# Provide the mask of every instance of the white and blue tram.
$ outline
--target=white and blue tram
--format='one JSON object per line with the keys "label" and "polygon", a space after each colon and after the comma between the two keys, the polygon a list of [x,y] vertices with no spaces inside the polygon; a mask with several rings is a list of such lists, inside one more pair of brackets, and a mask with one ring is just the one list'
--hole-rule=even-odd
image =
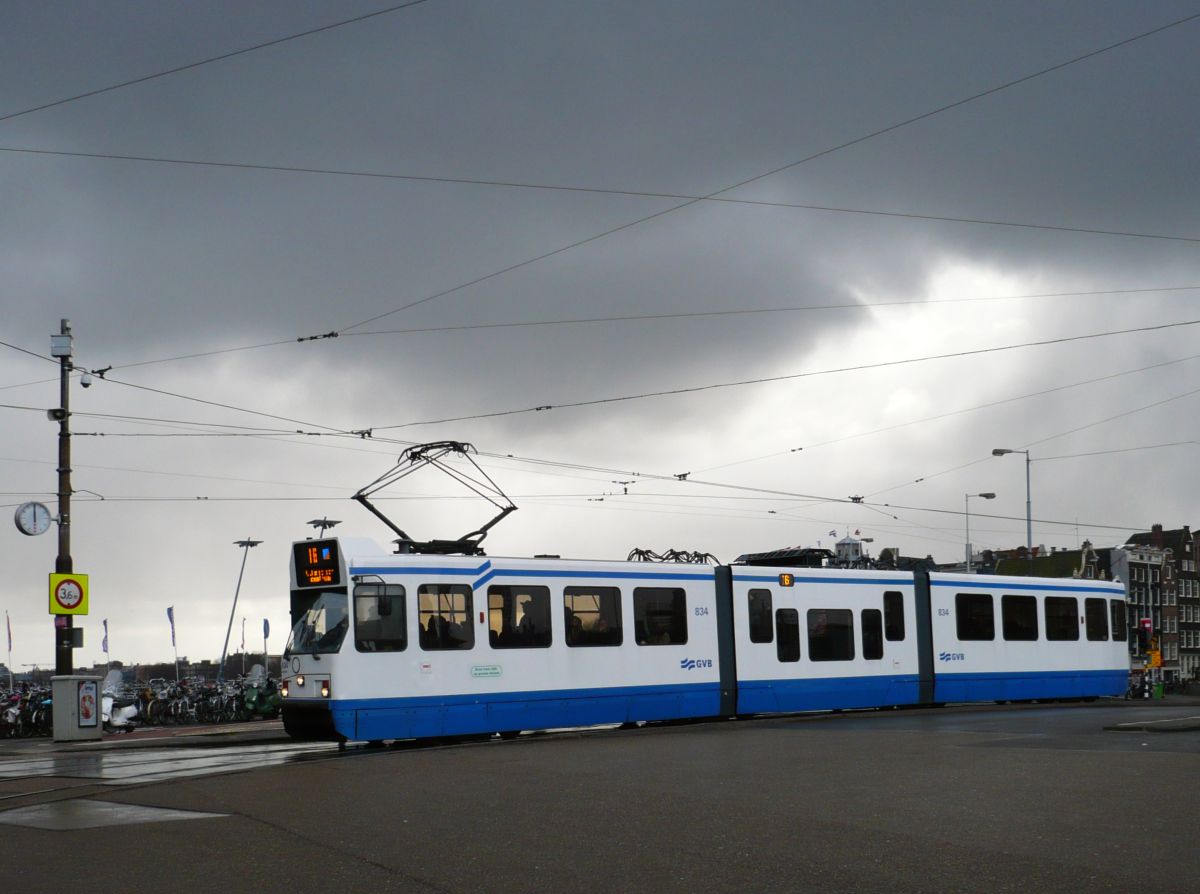
{"label": "white and blue tram", "polygon": [[291,633],[283,665],[284,724],[293,737],[368,740],[455,736],[628,722],[709,718],[802,711],[1004,700],[1084,699],[1125,693],[1128,673],[1124,587],[1111,582],[737,564],[724,566],[387,553],[371,541],[333,538],[296,542],[291,565]]}

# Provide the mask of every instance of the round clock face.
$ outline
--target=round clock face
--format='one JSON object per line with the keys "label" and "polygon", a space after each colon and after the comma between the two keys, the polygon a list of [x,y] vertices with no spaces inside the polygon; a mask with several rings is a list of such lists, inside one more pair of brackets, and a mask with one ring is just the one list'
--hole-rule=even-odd
{"label": "round clock face", "polygon": [[15,515],[15,522],[18,529],[24,534],[31,536],[39,535],[46,532],[50,527],[52,519],[49,509],[43,504],[38,502],[26,502],[17,508]]}

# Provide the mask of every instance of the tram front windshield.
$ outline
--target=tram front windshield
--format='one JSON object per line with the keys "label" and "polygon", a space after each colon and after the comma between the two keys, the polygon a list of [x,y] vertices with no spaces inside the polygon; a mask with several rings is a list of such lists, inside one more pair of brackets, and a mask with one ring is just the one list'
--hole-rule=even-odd
{"label": "tram front windshield", "polygon": [[285,655],[335,653],[339,651],[348,628],[348,597],[343,593],[326,592],[318,596],[314,603],[298,620],[291,631]]}

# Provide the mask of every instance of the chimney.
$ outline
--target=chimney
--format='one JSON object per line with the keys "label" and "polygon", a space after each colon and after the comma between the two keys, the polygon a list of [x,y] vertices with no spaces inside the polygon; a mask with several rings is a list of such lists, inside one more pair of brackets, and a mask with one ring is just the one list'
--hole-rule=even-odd
{"label": "chimney", "polygon": [[1152,526],[1151,537],[1151,545],[1158,548],[1162,548],[1164,545],[1163,526],[1157,523]]}

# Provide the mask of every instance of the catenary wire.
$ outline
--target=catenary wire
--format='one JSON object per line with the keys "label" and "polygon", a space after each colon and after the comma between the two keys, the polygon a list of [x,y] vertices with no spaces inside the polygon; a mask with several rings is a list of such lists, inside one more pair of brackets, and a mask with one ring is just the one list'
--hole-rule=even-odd
{"label": "catenary wire", "polygon": [[697,469],[693,471],[698,474],[816,449],[868,436],[897,430],[908,426],[927,423],[1046,395],[1139,373],[1193,360],[1200,359],[1200,354],[1188,356],[1063,385],[1056,386],[1038,391],[992,401],[874,429],[855,433],[814,443]]}
{"label": "catenary wire", "polygon": [[[1009,81],[862,135],[706,194],[703,199],[711,199],[741,187],[903,128],[981,99],[1185,24],[1200,18],[1200,13],[1195,13]],[[340,327],[337,331],[346,332],[414,307],[552,257],[697,204],[702,199],[693,199],[677,204],[485,275],[346,326]]]}
{"label": "catenary wire", "polygon": [[41,156],[123,161],[153,164],[315,175],[472,185],[518,189],[613,195],[640,198],[655,198],[759,207],[802,210],[851,215],[875,216],[898,219],[1049,231],[1129,238],[1200,243],[1200,237],[1175,234],[1153,233],[983,218],[961,217],[911,212],[766,200],[740,199],[721,196],[577,186],[571,186],[401,174],[355,170],[173,158],[125,154],[59,150],[28,147],[0,146],[0,152]]}
{"label": "catenary wire", "polygon": [[250,53],[263,49],[395,12],[427,2],[427,0],[410,0],[404,3],[281,37],[172,68],[60,99],[21,110],[0,115],[0,123],[26,115],[117,90]]}
{"label": "catenary wire", "polygon": [[842,373],[901,366],[917,363],[997,353],[1019,349],[1069,343],[1099,338],[1162,330],[1200,324],[1200,319],[1075,336],[1069,336],[1010,345],[999,346],[845,367],[685,387],[633,394],[467,415],[369,427],[370,431],[382,431],[408,427],[502,417],[561,409],[595,406],[659,397],[682,395],[720,389],[793,380]]}
{"label": "catenary wire", "polygon": [[[1200,393],[1200,387],[1166,398],[1136,407],[1127,411],[1068,430],[1057,433],[1022,445],[1021,450],[1091,428],[1095,427],[1179,400],[1193,396]],[[868,496],[874,497],[916,484],[924,483],[929,480],[986,462],[994,458],[990,455],[963,464],[872,492]],[[1031,458],[1031,462],[1039,462],[1039,458]]]}
{"label": "catenary wire", "polygon": [[[627,315],[604,317],[504,322],[344,333],[343,337],[418,334],[461,331],[603,323],[614,322],[662,320],[854,309],[870,309],[913,306],[930,306],[979,302],[1031,300],[1037,299],[1179,292],[1199,290],[1200,286],[1163,286],[1157,287],[1061,292],[1005,296],[987,296],[979,298],[953,298],[933,300],[915,299],[885,302],[860,302],[768,308],[753,308],[677,313]],[[289,344],[311,340],[306,338],[292,338],[113,365],[112,369],[119,370]],[[58,380],[46,379],[32,385]]]}

